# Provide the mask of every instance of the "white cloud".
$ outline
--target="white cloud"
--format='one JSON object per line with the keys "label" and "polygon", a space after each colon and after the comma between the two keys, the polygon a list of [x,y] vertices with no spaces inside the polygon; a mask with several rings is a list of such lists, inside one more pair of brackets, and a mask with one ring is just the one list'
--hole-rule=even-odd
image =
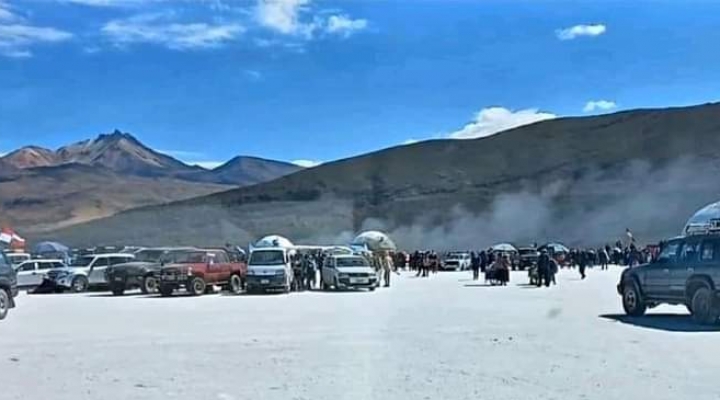
{"label": "white cloud", "polygon": [[262,75],[259,71],[253,70],[243,70],[244,73],[250,80],[254,81],[258,81],[262,79]]}
{"label": "white cloud", "polygon": [[310,6],[311,0],[258,0],[256,10],[256,18],[259,24],[280,34],[296,36],[306,39],[313,39],[318,34],[333,34],[348,37],[354,33],[365,29],[369,22],[364,19],[354,19],[344,14],[327,15],[338,11],[336,10],[322,9],[314,13]]}
{"label": "white cloud", "polygon": [[333,33],[348,37],[357,31],[365,29],[369,23],[364,19],[353,19],[345,15],[333,15],[328,18],[327,22],[326,31],[329,33]]}
{"label": "white cloud", "polygon": [[174,158],[183,159],[183,158],[188,159],[196,159],[205,157],[205,154],[201,152],[197,152],[180,150],[166,150],[154,149],[156,152],[164,154]]}
{"label": "white cloud", "polygon": [[310,168],[318,166],[322,164],[322,162],[313,160],[309,160],[302,159],[298,160],[295,160],[291,163],[304,168]]}
{"label": "white cloud", "polygon": [[483,109],[476,114],[475,119],[460,130],[450,133],[448,137],[456,139],[471,139],[489,136],[499,132],[540,121],[556,118],[555,114],[545,112],[541,112],[536,109],[526,109],[514,111],[501,107],[491,107]]}
{"label": "white cloud", "polygon": [[55,43],[65,41],[72,38],[74,34],[50,27],[40,27],[23,24],[12,24],[10,25],[0,25],[0,54],[10,57],[23,58],[33,56],[28,47],[40,43]]}
{"label": "white cloud", "polygon": [[218,47],[226,42],[234,40],[244,32],[245,28],[235,23],[180,23],[169,21],[173,14],[143,14],[130,18],[110,21],[104,25],[101,32],[117,45],[127,45],[135,43],[145,43],[161,45],[174,50],[187,50]]}
{"label": "white cloud", "polygon": [[300,21],[300,14],[303,9],[311,0],[258,0],[256,15],[259,23],[264,26],[284,34],[295,34],[302,31],[306,31],[308,27]]}
{"label": "white cloud", "polygon": [[12,12],[10,7],[5,1],[1,0],[0,1],[0,22],[16,21],[19,18]]}
{"label": "white cloud", "polygon": [[225,162],[219,161],[200,161],[196,162],[192,162],[191,164],[203,168],[210,170],[214,169],[224,164],[225,164]]}
{"label": "white cloud", "polygon": [[556,30],[556,36],[561,40],[572,40],[578,37],[582,36],[593,37],[601,35],[605,33],[607,29],[604,24],[593,24],[589,25],[576,25],[568,28]]}
{"label": "white cloud", "polygon": [[616,103],[612,101],[602,100],[598,100],[594,101],[588,101],[582,110],[587,113],[589,112],[593,112],[597,110],[602,110],[604,111],[613,109],[617,107]]}

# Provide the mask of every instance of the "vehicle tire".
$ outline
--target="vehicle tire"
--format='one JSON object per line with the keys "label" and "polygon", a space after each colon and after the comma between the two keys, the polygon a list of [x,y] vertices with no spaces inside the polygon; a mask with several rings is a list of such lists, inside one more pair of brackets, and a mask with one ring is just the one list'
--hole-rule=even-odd
{"label": "vehicle tire", "polygon": [[113,285],[111,289],[112,292],[114,296],[123,296],[124,294],[125,289],[124,285]]}
{"label": "vehicle tire", "polygon": [[369,291],[375,291],[376,287],[372,286],[373,287],[369,287]]}
{"label": "vehicle tire", "polygon": [[1,320],[5,319],[9,311],[10,307],[11,298],[10,295],[6,289],[2,288],[0,288],[0,320]]}
{"label": "vehicle tire", "polygon": [[720,314],[720,309],[718,306],[717,302],[713,297],[713,293],[708,287],[700,287],[693,293],[691,305],[693,319],[698,323],[708,325],[716,323]]}
{"label": "vehicle tire", "polygon": [[202,278],[196,277],[190,280],[187,287],[189,293],[194,296],[199,296],[204,294],[207,288],[205,281]]}
{"label": "vehicle tire", "polygon": [[159,285],[159,291],[162,297],[168,297],[172,296],[174,289],[174,287],[170,285],[161,285],[163,284]]}
{"label": "vehicle tire", "polygon": [[232,294],[238,295],[242,293],[243,287],[243,283],[241,277],[238,275],[234,275],[230,276],[229,289]]}
{"label": "vehicle tire", "polygon": [[626,283],[623,290],[623,296],[622,298],[623,308],[626,314],[632,316],[643,316],[647,308],[646,304],[637,286],[634,282]]}
{"label": "vehicle tire", "polygon": [[71,290],[76,293],[79,293],[87,291],[89,284],[88,280],[86,277],[82,276],[76,276],[72,281],[71,286]]}
{"label": "vehicle tire", "polygon": [[144,277],[141,283],[141,292],[144,294],[153,294],[157,292],[159,283],[156,277],[150,275]]}

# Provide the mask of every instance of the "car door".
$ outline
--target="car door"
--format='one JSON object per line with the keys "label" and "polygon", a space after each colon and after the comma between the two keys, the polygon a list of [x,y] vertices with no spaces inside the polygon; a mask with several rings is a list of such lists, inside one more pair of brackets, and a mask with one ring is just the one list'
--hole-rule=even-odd
{"label": "car door", "polygon": [[17,285],[20,287],[26,287],[33,286],[34,279],[38,274],[37,269],[36,262],[31,261],[27,261],[19,265],[16,271],[17,281]]}
{"label": "car door", "polygon": [[688,278],[694,274],[699,267],[700,261],[700,247],[701,243],[698,238],[690,237],[680,246],[676,262],[669,265],[670,276],[669,281],[669,287],[670,295],[675,298],[682,299],[685,297],[685,285]]}
{"label": "car door", "polygon": [[334,282],[335,258],[331,257],[326,258],[323,264],[322,271],[321,276],[322,274],[322,279],[323,283],[327,284],[331,284]]}
{"label": "car door", "polygon": [[106,269],[109,264],[109,257],[96,257],[94,261],[90,267],[88,274],[88,282],[91,284],[101,284],[105,283],[105,278],[104,274]]}
{"label": "car door", "polygon": [[657,262],[648,265],[645,269],[643,287],[644,291],[649,297],[664,298],[670,295],[669,291],[670,277],[670,268],[676,263],[678,252],[682,244],[682,240],[675,240],[667,243],[658,258]]}
{"label": "car door", "polygon": [[709,276],[716,283],[720,277],[720,268],[718,268],[720,261],[720,237],[708,237],[703,240],[700,247],[697,265],[694,269],[693,273]]}
{"label": "car door", "polygon": [[230,263],[230,259],[225,252],[214,252],[214,263],[213,267],[214,277],[214,282],[228,282],[231,272],[232,267]]}

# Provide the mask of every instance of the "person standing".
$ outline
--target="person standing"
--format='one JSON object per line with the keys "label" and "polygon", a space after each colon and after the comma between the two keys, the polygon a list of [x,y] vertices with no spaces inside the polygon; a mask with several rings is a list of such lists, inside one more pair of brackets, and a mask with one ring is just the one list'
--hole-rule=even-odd
{"label": "person standing", "polygon": [[544,281],[546,286],[549,286],[549,282],[550,264],[550,258],[546,249],[543,249],[538,259],[537,264],[537,273],[536,286],[541,287]]}
{"label": "person standing", "polygon": [[480,259],[480,271],[484,274],[486,271],[488,264],[488,259],[487,254],[484,250],[482,251],[481,251],[479,255]]}
{"label": "person standing", "polygon": [[389,253],[386,253],[382,261],[383,279],[384,283],[384,287],[390,287],[390,282],[392,271],[394,267],[392,258]]}
{"label": "person standing", "polygon": [[474,252],[472,252],[471,255],[471,267],[473,276],[473,280],[478,280],[479,276],[480,263],[480,259],[478,255]]}
{"label": "person standing", "polygon": [[586,274],[585,273],[589,257],[588,252],[584,250],[582,250],[578,252],[578,265],[580,276],[581,274],[581,279],[585,279],[586,278]]}

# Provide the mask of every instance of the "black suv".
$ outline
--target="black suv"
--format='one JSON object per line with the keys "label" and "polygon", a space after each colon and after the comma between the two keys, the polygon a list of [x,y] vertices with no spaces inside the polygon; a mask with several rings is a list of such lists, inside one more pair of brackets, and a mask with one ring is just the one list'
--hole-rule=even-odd
{"label": "black suv", "polygon": [[705,233],[671,239],[666,242],[656,260],[650,263],[626,269],[622,274],[617,289],[622,298],[623,308],[628,315],[637,316],[643,315],[648,307],[652,308],[660,304],[684,304],[697,322],[705,324],[716,323],[720,314],[720,285],[720,234]]}
{"label": "black suv", "polygon": [[10,309],[15,307],[14,299],[18,294],[16,274],[4,253],[0,252],[0,320],[3,320],[7,315]]}

